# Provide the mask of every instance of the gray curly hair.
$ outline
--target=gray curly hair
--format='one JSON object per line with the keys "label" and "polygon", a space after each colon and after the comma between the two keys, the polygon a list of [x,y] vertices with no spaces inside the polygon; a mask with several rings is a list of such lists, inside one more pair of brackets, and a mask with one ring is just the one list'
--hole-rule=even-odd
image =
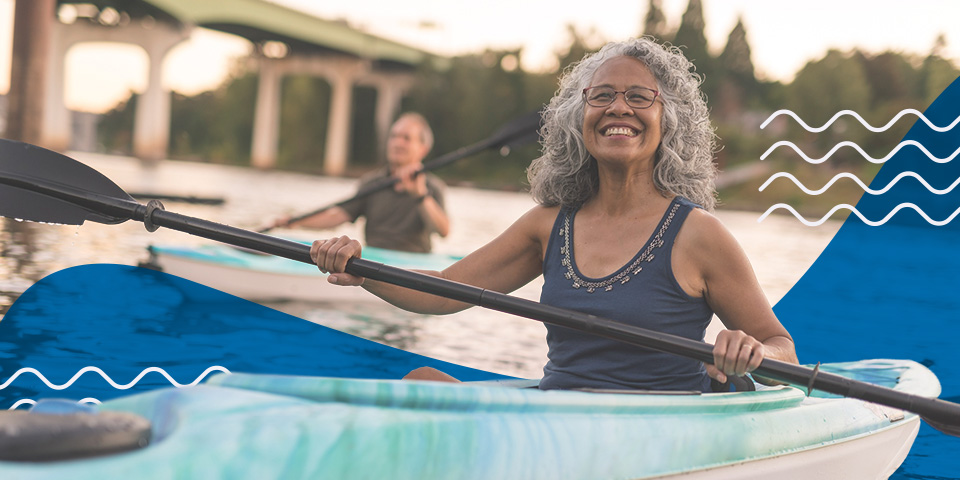
{"label": "gray curly hair", "polygon": [[598,192],[599,180],[596,161],[585,148],[582,132],[584,113],[583,89],[589,87],[595,72],[607,60],[620,56],[636,57],[647,66],[656,79],[663,106],[661,121],[661,142],[656,153],[653,177],[656,188],[665,194],[680,195],[711,211],[716,205],[715,181],[717,170],[713,160],[716,139],[704,95],[700,90],[701,78],[677,47],[659,44],[647,37],[606,44],[600,51],[588,55],[568,69],[561,78],[559,89],[543,112],[543,126],[541,130],[542,155],[531,163],[527,175],[534,200],[543,205],[573,207],[581,205]]}

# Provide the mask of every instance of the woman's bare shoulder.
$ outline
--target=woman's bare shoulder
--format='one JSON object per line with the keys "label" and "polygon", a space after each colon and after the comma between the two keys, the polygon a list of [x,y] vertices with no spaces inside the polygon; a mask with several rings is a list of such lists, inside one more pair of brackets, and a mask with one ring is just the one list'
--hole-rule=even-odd
{"label": "woman's bare shoulder", "polygon": [[739,258],[743,255],[742,248],[727,227],[714,214],[698,208],[691,211],[680,232],[677,239],[677,246],[686,254],[699,261],[705,261],[709,263],[713,263],[721,259]]}
{"label": "woman's bare shoulder", "polygon": [[513,227],[518,227],[532,231],[538,231],[543,228],[550,228],[554,222],[560,210],[560,206],[550,206],[536,205],[523,214],[514,224]]}
{"label": "woman's bare shoulder", "polygon": [[554,206],[546,206],[538,205],[533,207],[526,212],[511,225],[500,237],[505,240],[515,241],[535,245],[543,246],[548,239],[554,223],[560,210],[560,207]]}
{"label": "woman's bare shoulder", "polygon": [[539,221],[549,220],[554,221],[561,208],[560,206],[552,206],[536,205],[527,212],[524,216],[530,216]]}
{"label": "woman's bare shoulder", "polygon": [[710,243],[717,240],[716,236],[728,237],[732,240],[732,235],[723,223],[713,214],[701,208],[695,208],[690,212],[682,228],[688,239],[697,243],[703,242]]}

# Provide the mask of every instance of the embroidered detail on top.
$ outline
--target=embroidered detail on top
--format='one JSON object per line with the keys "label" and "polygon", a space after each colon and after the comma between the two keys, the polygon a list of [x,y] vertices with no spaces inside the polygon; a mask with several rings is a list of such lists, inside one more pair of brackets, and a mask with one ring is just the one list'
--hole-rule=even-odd
{"label": "embroidered detail on top", "polygon": [[561,265],[566,268],[565,278],[573,281],[572,286],[575,290],[585,286],[588,293],[592,293],[597,289],[601,288],[605,291],[611,291],[616,283],[625,284],[631,279],[631,275],[639,275],[643,268],[641,263],[652,261],[655,257],[652,251],[664,245],[662,238],[680,206],[679,202],[675,203],[664,220],[659,229],[649,243],[646,249],[637,257],[635,261],[614,276],[599,282],[588,281],[579,276],[574,269],[570,245],[570,217],[569,213],[565,215],[564,221],[559,233],[564,240],[560,250],[562,256]]}

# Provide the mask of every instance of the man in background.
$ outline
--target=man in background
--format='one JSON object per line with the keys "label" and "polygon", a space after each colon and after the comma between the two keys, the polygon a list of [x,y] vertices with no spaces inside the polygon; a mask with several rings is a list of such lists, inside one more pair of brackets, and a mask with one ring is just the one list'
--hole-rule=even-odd
{"label": "man in background", "polygon": [[381,248],[426,253],[431,251],[431,235],[435,232],[444,238],[449,234],[450,222],[444,208],[444,195],[445,185],[438,177],[422,171],[424,159],[433,146],[433,132],[426,119],[418,113],[409,112],[402,115],[391,126],[388,137],[386,150],[387,164],[384,168],[361,177],[358,191],[362,191],[372,182],[391,176],[398,180],[392,189],[388,188],[340,206],[335,206],[311,216],[289,224],[281,220],[276,224],[294,228],[330,229],[346,222],[355,222],[361,215],[366,218],[364,233],[366,245]]}

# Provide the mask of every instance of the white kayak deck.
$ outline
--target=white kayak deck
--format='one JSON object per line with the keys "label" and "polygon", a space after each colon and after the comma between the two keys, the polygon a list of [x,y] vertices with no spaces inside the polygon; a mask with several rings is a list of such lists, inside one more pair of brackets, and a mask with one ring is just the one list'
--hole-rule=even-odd
{"label": "white kayak deck", "polygon": [[[22,474],[26,478],[209,478],[465,479],[624,479],[655,478],[736,479],[755,478],[802,479],[876,479],[890,476],[907,455],[919,428],[919,416],[854,400],[816,394],[808,398],[802,389],[783,386],[753,392],[708,394],[604,394],[511,387],[511,383],[448,384],[427,382],[233,374],[211,377],[203,386],[160,390],[105,402],[102,409],[132,412],[150,419],[154,426],[153,443],[142,450],[110,457],[35,466],[0,463],[0,476]],[[874,360],[841,364],[824,364],[821,369],[924,396],[939,395],[939,382],[927,368],[910,361]]]}
{"label": "white kayak deck", "polygon": [[[327,277],[314,265],[295,261],[280,257],[255,253],[225,245],[211,244],[199,246],[149,246],[150,265],[163,271],[251,301],[296,301],[319,302],[342,301],[373,301],[377,298],[360,288],[346,288],[328,284]],[[462,257],[452,255],[433,253],[428,254],[404,252],[365,246],[361,255],[366,259],[406,269],[442,270]]]}

